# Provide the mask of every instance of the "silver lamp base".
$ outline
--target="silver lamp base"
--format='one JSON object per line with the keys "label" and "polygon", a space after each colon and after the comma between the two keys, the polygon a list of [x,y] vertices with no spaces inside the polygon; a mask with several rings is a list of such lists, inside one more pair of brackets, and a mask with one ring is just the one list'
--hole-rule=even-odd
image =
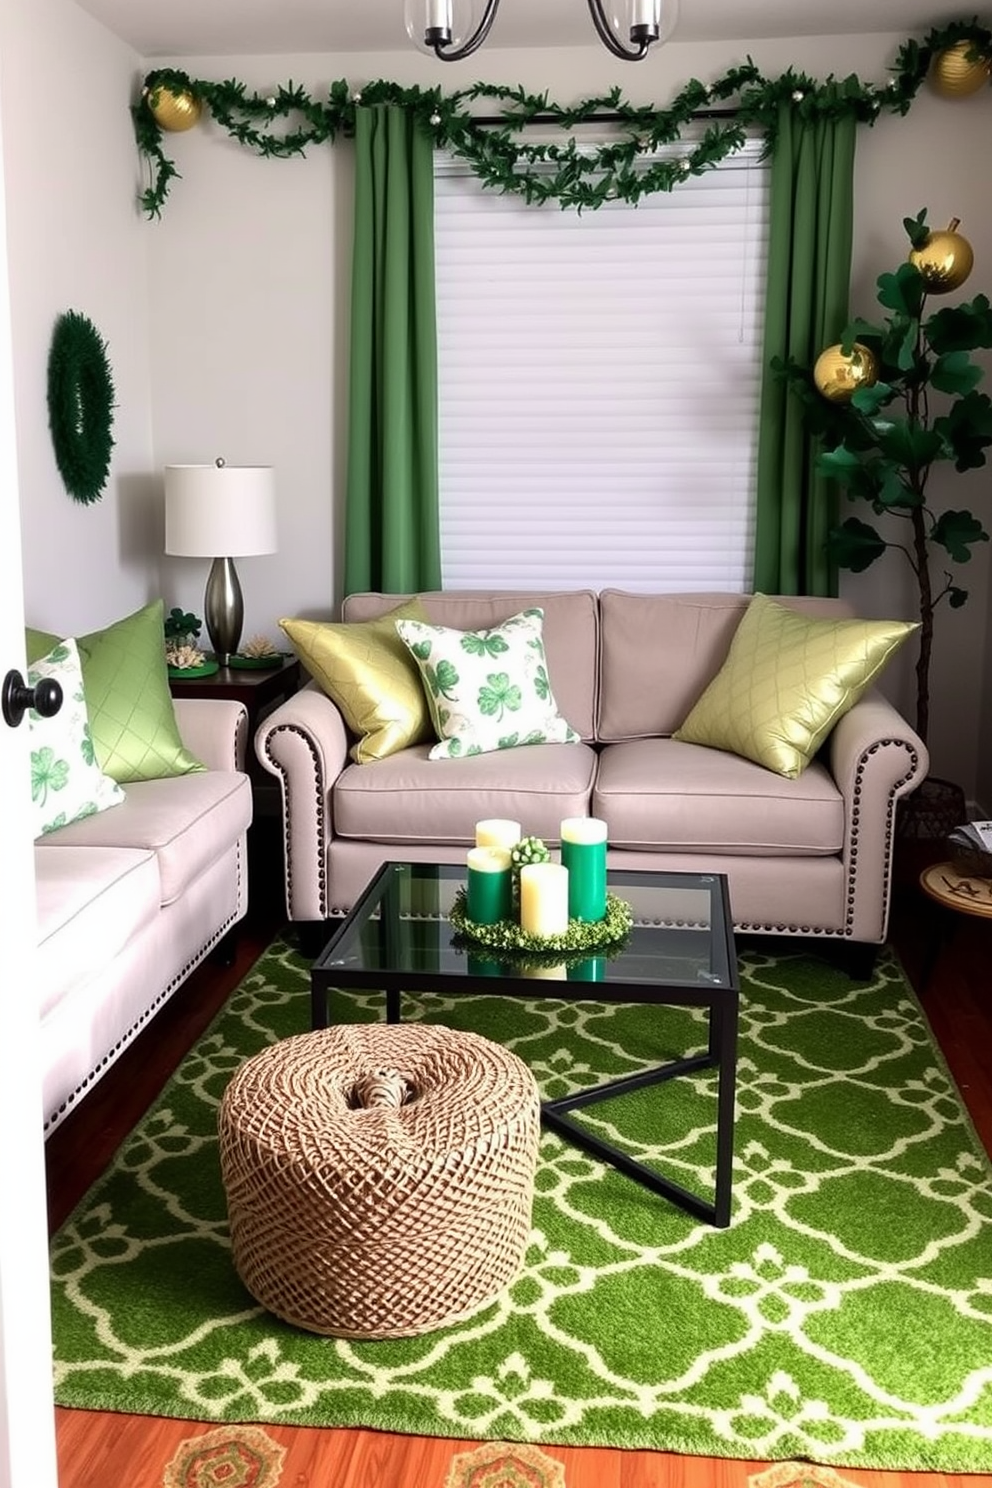
{"label": "silver lamp base", "polygon": [[218,557],[213,560],[206,586],[204,602],[205,620],[212,648],[219,664],[226,666],[237,651],[241,636],[244,614],[243,595],[233,560],[229,557]]}

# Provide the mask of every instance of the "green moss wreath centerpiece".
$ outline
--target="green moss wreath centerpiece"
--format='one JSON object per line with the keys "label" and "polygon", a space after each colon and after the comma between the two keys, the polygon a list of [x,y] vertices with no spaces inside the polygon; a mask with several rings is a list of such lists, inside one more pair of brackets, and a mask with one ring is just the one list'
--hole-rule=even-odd
{"label": "green moss wreath centerpiece", "polygon": [[606,913],[602,920],[594,923],[571,920],[567,932],[552,936],[538,936],[524,931],[516,920],[508,919],[485,925],[469,921],[467,914],[467,895],[461,887],[456,894],[449,916],[450,922],[468,946],[481,947],[512,958],[535,958],[535,964],[546,964],[549,956],[580,956],[594,953],[607,954],[620,949],[632,927],[633,917],[630,904],[608,891]]}
{"label": "green moss wreath centerpiece", "polygon": [[105,343],[91,320],[72,309],[57,317],[49,354],[47,388],[49,423],[57,466],[68,494],[83,504],[91,504],[100,498],[108,477],[113,446],[113,412],[115,405],[115,391]]}

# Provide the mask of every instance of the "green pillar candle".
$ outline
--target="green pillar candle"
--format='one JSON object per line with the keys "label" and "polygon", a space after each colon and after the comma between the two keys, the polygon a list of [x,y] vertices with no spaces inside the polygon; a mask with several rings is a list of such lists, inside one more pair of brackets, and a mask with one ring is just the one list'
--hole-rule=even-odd
{"label": "green pillar candle", "polygon": [[471,922],[482,925],[490,925],[510,916],[512,907],[512,882],[510,850],[499,847],[477,847],[470,850],[467,856],[467,893],[466,914]]}
{"label": "green pillar candle", "polygon": [[569,871],[569,917],[582,922],[597,923],[606,915],[606,874],[607,828],[605,821],[594,818],[567,818],[561,822],[561,862]]}

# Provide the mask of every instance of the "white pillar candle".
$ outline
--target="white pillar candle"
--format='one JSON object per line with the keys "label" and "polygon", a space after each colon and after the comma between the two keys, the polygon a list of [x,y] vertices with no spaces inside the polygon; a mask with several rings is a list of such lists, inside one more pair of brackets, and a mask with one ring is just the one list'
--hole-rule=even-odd
{"label": "white pillar candle", "polygon": [[525,978],[559,980],[567,980],[567,972],[565,962],[549,966],[525,968],[521,973]]}
{"label": "white pillar candle", "polygon": [[520,925],[525,933],[545,937],[563,934],[568,930],[569,921],[568,906],[568,872],[562,865],[554,863],[541,863],[522,866],[520,872]]}
{"label": "white pillar candle", "polygon": [[475,830],[476,847],[492,846],[511,850],[521,839],[522,835],[520,822],[495,818],[477,822]]}

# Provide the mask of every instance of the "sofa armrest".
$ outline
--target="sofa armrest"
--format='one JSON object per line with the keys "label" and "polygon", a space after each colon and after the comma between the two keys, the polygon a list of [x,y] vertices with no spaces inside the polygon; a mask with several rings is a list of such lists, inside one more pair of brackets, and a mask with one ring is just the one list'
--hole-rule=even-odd
{"label": "sofa armrest", "polygon": [[176,698],[174,702],[175,714],[180,734],[186,748],[210,770],[244,771],[247,747],[248,714],[243,704],[231,700],[212,698]]}
{"label": "sofa armrest", "polygon": [[895,812],[895,802],[921,784],[929,769],[929,755],[922,740],[899,713],[880,693],[870,692],[841,719],[833,731],[828,746],[829,767],[845,802],[845,831],[843,857],[847,878],[847,901],[852,939],[881,944],[887,931],[890,899]]}
{"label": "sofa armrest", "polygon": [[326,885],[327,849],[333,834],[332,790],[336,780],[348,763],[350,738],[339,710],[326,694],[310,683],[271,712],[258,727],[253,745],[261,766],[278,778],[283,802],[285,899],[288,916],[294,921],[323,919],[327,916]]}

